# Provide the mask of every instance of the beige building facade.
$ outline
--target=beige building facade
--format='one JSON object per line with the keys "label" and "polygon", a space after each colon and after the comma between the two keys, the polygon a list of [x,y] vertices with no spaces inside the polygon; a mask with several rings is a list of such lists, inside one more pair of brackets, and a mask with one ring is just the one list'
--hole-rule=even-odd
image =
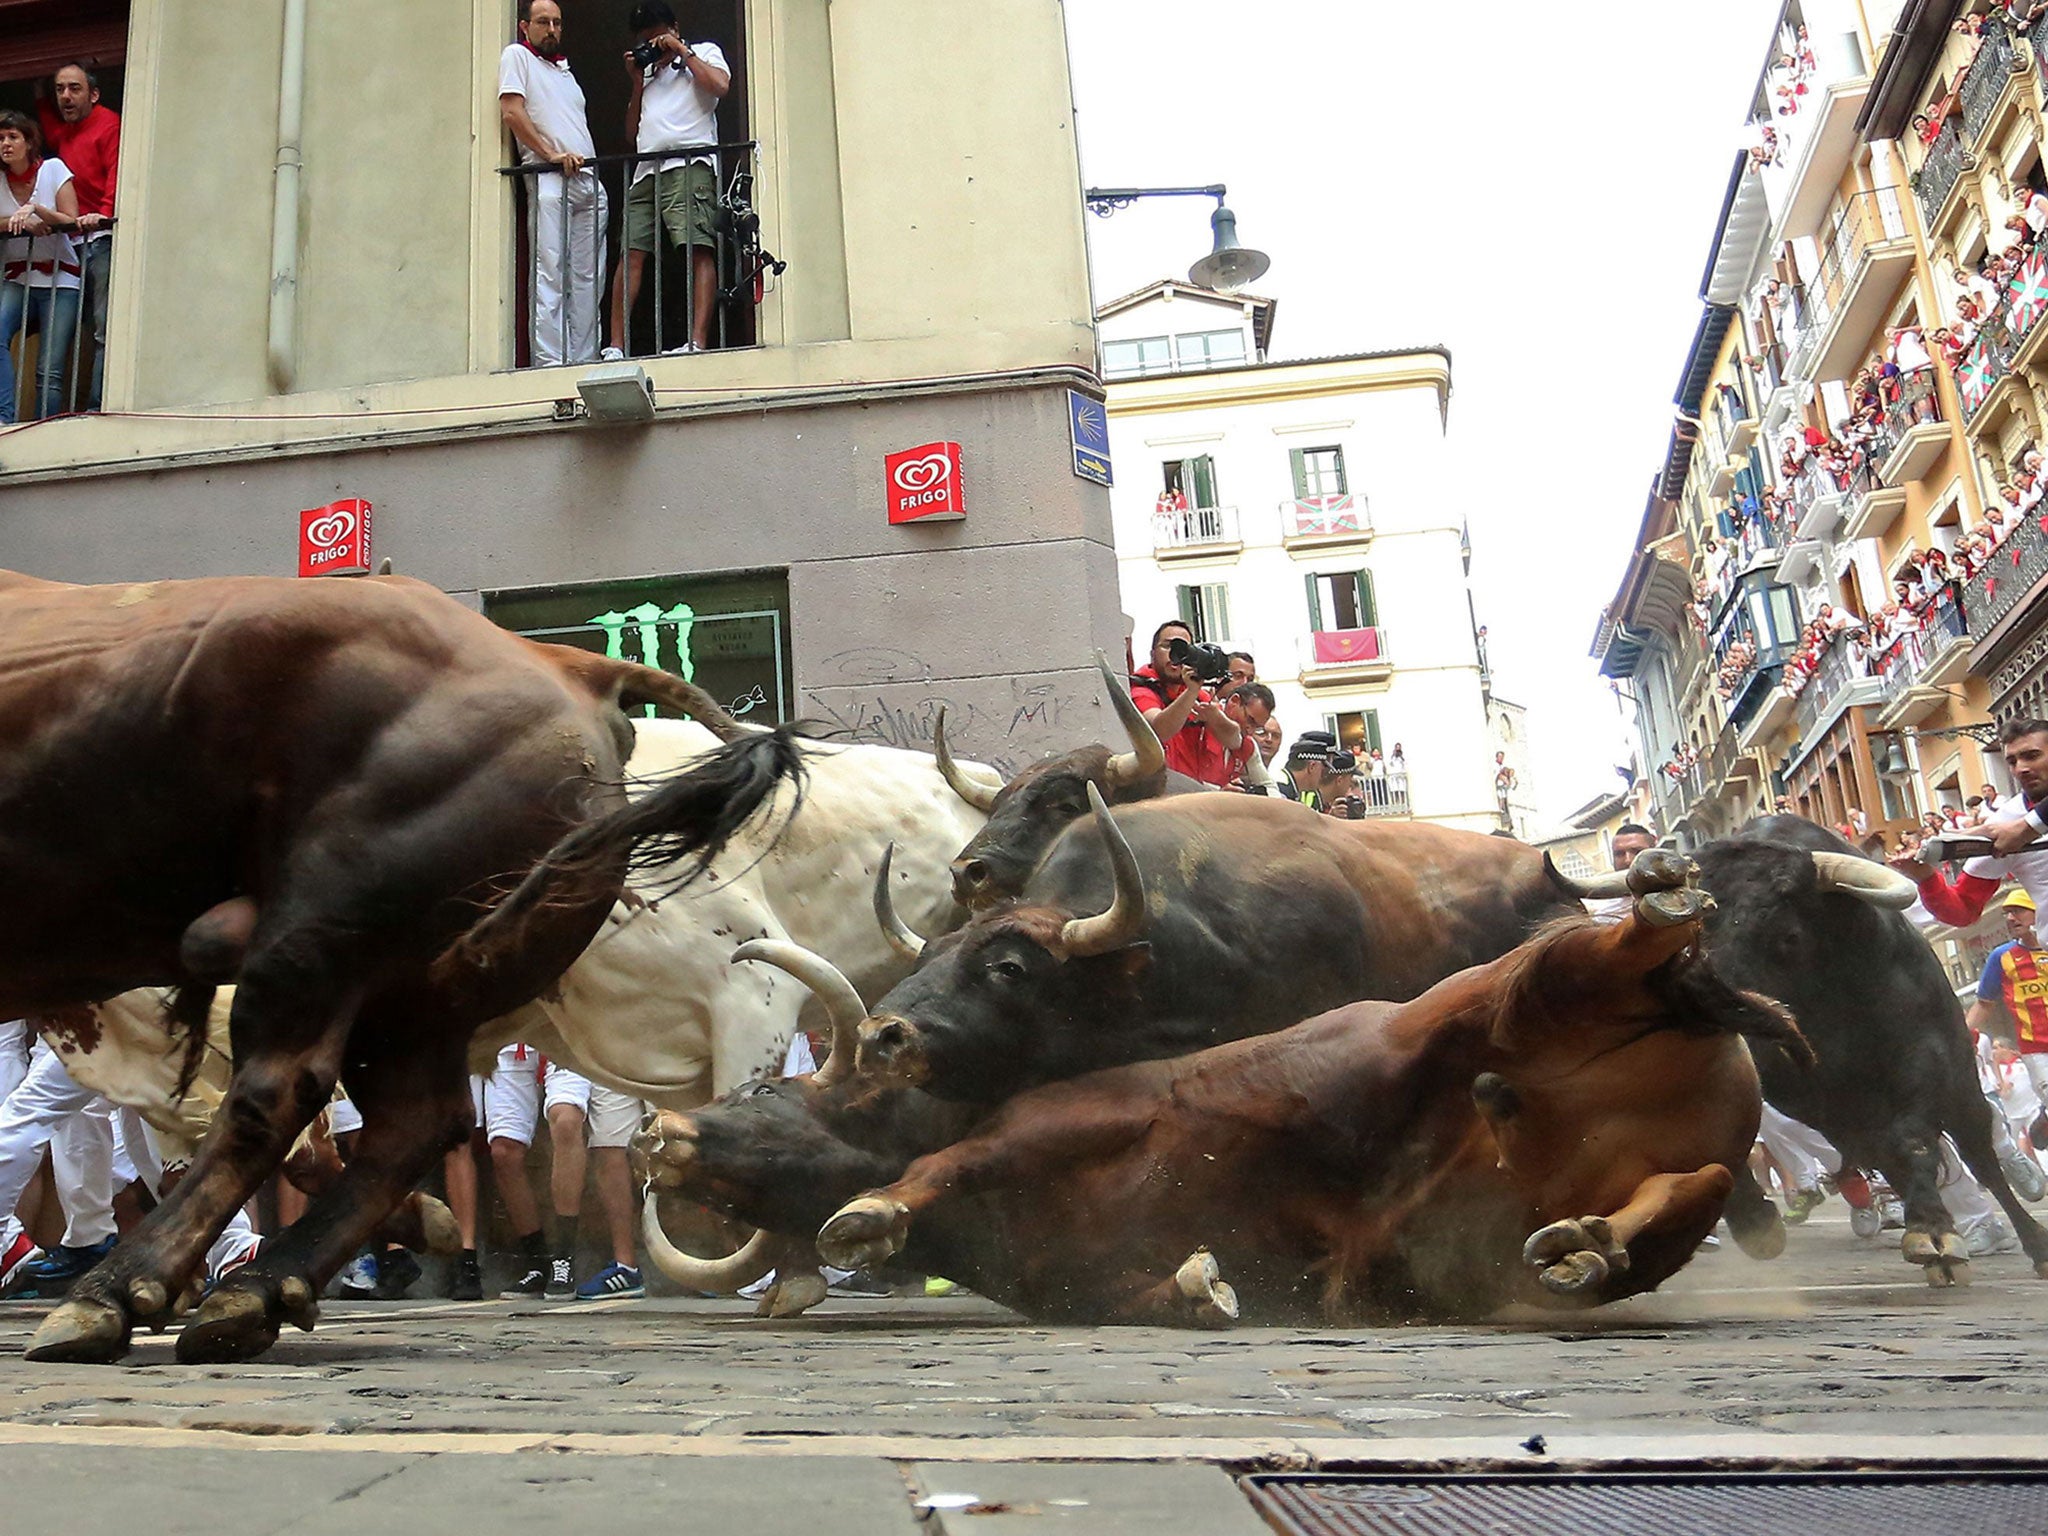
{"label": "beige building facade", "polygon": [[[766,714],[821,716],[861,739],[921,745],[941,703],[967,752],[1007,764],[1101,733],[1103,707],[1088,655],[1122,638],[1107,490],[1074,472],[1072,397],[1100,401],[1063,17],[1058,0],[732,0],[680,5],[686,36],[716,40],[733,66],[734,90],[720,106],[718,170],[730,225],[759,216],[721,255],[725,344],[695,355],[638,357],[653,396],[646,419],[616,425],[593,417],[578,388],[595,363],[525,367],[528,234],[497,101],[498,57],[516,35],[512,0],[202,7],[133,0],[92,46],[124,123],[104,409],[0,432],[0,565],[87,582],[295,569],[299,511],[349,497],[372,503],[376,554],[520,627],[694,668]],[[570,60],[585,87],[600,159],[623,151],[624,0],[564,0]],[[887,454],[957,444],[964,519],[892,525]],[[0,101],[13,104],[77,32],[71,8],[31,0],[0,56]],[[755,245],[786,265],[753,283],[737,264]],[[607,162],[615,254],[626,167]]]}

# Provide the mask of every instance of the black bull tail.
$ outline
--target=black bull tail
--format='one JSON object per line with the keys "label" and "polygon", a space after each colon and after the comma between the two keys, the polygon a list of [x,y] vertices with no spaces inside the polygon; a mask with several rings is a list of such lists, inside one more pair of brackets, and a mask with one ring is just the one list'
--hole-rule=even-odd
{"label": "black bull tail", "polygon": [[669,868],[687,859],[680,872],[664,882],[666,890],[680,889],[698,878],[739,830],[786,780],[796,787],[791,816],[803,802],[805,775],[798,735],[791,727],[750,734],[716,749],[686,771],[666,780],[624,807],[570,832],[536,863],[522,881],[441,954],[435,968],[459,965],[489,970],[495,957],[516,947],[524,918],[546,907],[581,904],[619,888],[622,868]]}

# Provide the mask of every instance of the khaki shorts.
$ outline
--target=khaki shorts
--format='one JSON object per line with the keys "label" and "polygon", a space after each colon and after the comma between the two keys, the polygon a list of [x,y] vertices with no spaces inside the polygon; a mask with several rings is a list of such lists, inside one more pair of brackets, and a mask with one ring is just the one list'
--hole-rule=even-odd
{"label": "khaki shorts", "polygon": [[658,185],[660,219],[672,246],[715,247],[717,222],[717,184],[715,171],[709,163],[694,162],[682,167],[654,171],[632,185],[627,197],[626,220],[627,249],[652,253],[655,249],[654,234]]}

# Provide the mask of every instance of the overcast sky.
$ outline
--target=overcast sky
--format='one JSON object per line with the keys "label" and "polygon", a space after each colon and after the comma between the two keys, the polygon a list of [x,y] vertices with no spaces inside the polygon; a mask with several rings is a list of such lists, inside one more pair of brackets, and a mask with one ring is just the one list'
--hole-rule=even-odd
{"label": "overcast sky", "polygon": [[[1450,435],[1465,479],[1447,489],[1470,517],[1477,612],[1489,628],[1497,691],[1529,707],[1539,802],[1550,820],[1620,785],[1617,704],[1588,655],[1599,612],[1617,584],[1669,431],[1675,385],[1701,310],[1699,290],[1710,239],[1779,5],[1776,0],[1714,0],[1710,5],[1510,4],[1497,0],[1427,8],[1378,0],[1280,0],[1258,7],[1204,0],[1066,0],[1084,175],[1091,185],[1227,184],[1241,239],[1274,259],[1256,291],[1277,298],[1275,358],[1443,342],[1454,355]],[[1208,247],[1207,202],[1160,199],[1088,224],[1098,297],[1109,298],[1185,268]]]}

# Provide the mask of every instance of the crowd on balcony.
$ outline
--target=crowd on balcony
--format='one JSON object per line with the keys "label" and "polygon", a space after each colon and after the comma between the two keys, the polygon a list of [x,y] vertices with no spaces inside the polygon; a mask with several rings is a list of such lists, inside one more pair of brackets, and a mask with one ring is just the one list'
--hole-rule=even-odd
{"label": "crowd on balcony", "polygon": [[1667,781],[1676,782],[1692,774],[1700,767],[1701,759],[1696,749],[1689,743],[1681,741],[1673,749],[1672,753],[1659,769]]}

